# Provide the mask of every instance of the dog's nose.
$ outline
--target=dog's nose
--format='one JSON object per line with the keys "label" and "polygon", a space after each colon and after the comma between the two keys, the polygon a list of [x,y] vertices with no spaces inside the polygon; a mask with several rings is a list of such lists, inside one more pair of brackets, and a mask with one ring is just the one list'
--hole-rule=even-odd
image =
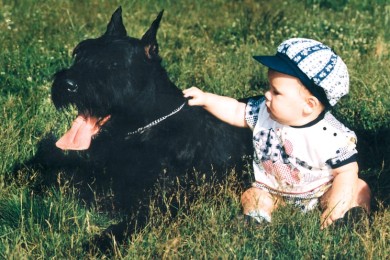
{"label": "dog's nose", "polygon": [[78,86],[76,82],[70,79],[66,79],[65,82],[67,86],[67,89],[68,91],[73,93],[77,92],[78,88]]}

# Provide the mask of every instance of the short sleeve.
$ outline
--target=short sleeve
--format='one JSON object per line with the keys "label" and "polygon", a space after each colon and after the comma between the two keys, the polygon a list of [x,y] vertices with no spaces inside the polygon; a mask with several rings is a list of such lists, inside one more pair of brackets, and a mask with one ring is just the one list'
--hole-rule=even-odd
{"label": "short sleeve", "polygon": [[245,119],[248,125],[253,130],[258,120],[260,107],[261,103],[264,102],[265,98],[264,96],[260,96],[262,97],[250,98],[249,98],[246,106],[245,117]]}
{"label": "short sleeve", "polygon": [[355,161],[357,160],[357,152],[356,147],[357,139],[355,133],[351,131],[347,133],[344,133],[346,138],[346,140],[345,145],[339,148],[336,152],[336,156],[328,161],[328,163],[332,169],[334,169]]}

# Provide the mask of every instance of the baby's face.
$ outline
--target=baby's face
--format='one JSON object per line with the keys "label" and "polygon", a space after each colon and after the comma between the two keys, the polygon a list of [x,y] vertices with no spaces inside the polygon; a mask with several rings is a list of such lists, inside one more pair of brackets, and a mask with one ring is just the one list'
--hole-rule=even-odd
{"label": "baby's face", "polygon": [[265,93],[267,110],[270,114],[271,118],[280,123],[285,125],[298,126],[303,125],[304,117],[304,106],[307,105],[306,100],[310,93],[300,81],[298,78],[271,70],[269,70],[268,77],[270,86],[269,90]]}

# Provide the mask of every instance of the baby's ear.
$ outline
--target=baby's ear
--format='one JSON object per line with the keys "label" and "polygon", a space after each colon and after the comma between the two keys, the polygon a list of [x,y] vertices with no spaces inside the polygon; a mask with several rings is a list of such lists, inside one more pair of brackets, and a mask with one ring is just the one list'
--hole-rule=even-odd
{"label": "baby's ear", "polygon": [[314,111],[323,107],[322,103],[314,96],[311,95],[306,98],[306,101],[304,105],[304,113],[306,114],[310,114]]}

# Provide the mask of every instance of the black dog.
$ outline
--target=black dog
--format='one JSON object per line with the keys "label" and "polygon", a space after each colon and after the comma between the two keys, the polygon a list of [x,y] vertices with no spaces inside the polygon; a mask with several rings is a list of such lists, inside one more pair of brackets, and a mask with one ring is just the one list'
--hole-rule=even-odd
{"label": "black dog", "polygon": [[[112,16],[106,31],[100,38],[83,40],[74,50],[74,63],[70,68],[64,69],[55,74],[52,90],[52,99],[57,109],[75,105],[79,114],[72,127],[55,145],[68,152],[64,153],[58,149],[43,147],[34,159],[35,163],[43,165],[44,170],[55,169],[85,180],[89,178],[102,187],[113,189],[115,205],[132,211],[137,210],[147,191],[162,178],[167,182],[185,174],[194,169],[200,172],[207,173],[215,172],[222,177],[233,167],[243,167],[243,157],[252,155],[251,134],[249,130],[232,127],[217,120],[201,108],[187,106],[181,90],[170,81],[165,70],[161,65],[156,35],[162,15],[162,11],[141,39],[128,37],[121,16],[121,8],[118,8]],[[141,216],[136,220],[142,224]],[[117,229],[109,229],[115,233]]]}

